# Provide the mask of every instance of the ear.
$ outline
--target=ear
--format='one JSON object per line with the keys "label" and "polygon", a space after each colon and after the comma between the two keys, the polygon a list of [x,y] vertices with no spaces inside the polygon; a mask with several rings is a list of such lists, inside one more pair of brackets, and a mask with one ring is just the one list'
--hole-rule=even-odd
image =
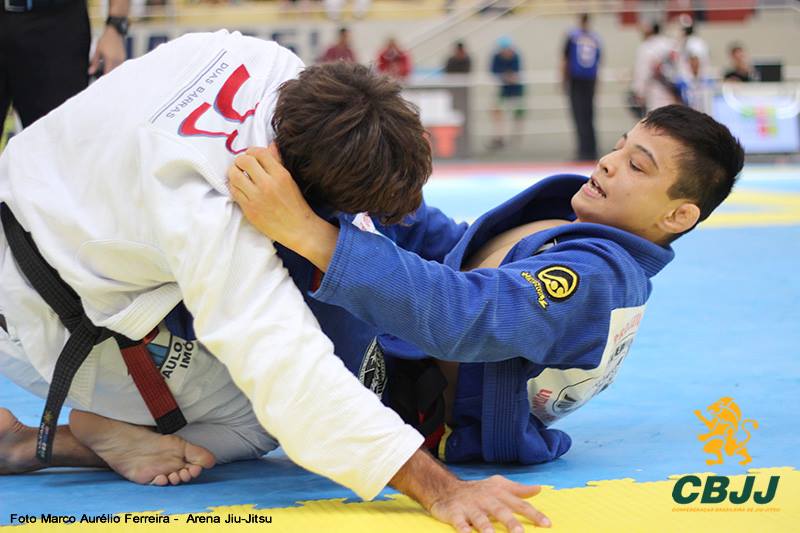
{"label": "ear", "polygon": [[659,224],[660,229],[669,234],[680,234],[694,227],[700,217],[700,209],[696,204],[688,202],[684,202],[666,214]]}

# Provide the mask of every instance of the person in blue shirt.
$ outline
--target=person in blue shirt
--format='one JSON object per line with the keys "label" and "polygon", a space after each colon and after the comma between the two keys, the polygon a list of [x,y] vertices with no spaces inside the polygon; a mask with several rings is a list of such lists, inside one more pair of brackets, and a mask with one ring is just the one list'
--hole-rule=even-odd
{"label": "person in blue shirt", "polygon": [[[727,197],[743,165],[743,148],[725,126],[690,108],[674,105],[654,110],[621,137],[613,151],[600,159],[591,176],[557,175],[540,182],[479,218],[470,228],[459,225],[425,204],[404,225],[373,228],[367,216],[342,215],[334,221],[316,215],[279,161],[277,148],[256,149],[238,158],[229,173],[232,195],[258,230],[285,246],[284,260],[339,354],[362,381],[428,436],[427,445],[444,460],[535,463],[552,460],[569,450],[570,436],[550,426],[607,387],[615,377],[639,327],[651,289],[651,279],[675,256],[670,243],[702,222]],[[326,274],[312,284],[316,269]]]}
{"label": "person in blue shirt", "polygon": [[597,156],[594,122],[594,98],[601,55],[601,43],[598,35],[589,28],[590,19],[588,14],[582,14],[580,18],[580,26],[569,33],[565,42],[562,63],[562,80],[565,92],[568,94],[577,136],[577,160],[595,161]]}
{"label": "person in blue shirt", "polygon": [[524,87],[520,81],[521,63],[520,55],[513,45],[512,40],[508,37],[501,37],[497,42],[498,49],[492,57],[491,70],[500,83],[496,105],[492,113],[495,130],[495,136],[490,145],[491,149],[499,149],[505,145],[506,129],[505,115],[509,113],[513,116],[514,132],[519,134],[525,116]]}

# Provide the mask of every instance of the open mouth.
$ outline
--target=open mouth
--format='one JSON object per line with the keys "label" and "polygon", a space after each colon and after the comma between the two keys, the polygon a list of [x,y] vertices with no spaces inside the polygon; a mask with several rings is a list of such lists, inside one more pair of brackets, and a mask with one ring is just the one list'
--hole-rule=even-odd
{"label": "open mouth", "polygon": [[604,198],[606,197],[606,194],[599,185],[593,177],[589,180],[588,184],[591,189],[595,192],[600,195]]}

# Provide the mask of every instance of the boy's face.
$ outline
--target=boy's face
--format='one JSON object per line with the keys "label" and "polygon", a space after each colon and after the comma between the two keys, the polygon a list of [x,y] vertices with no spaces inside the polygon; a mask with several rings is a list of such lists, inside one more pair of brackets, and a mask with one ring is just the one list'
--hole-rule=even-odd
{"label": "boy's face", "polygon": [[599,160],[590,180],[573,196],[571,203],[579,222],[589,222],[607,225],[628,231],[657,243],[664,243],[675,228],[669,220],[686,200],[672,200],[667,192],[676,181],[679,174],[679,156],[684,149],[677,141],[639,123],[618,141],[614,150]]}

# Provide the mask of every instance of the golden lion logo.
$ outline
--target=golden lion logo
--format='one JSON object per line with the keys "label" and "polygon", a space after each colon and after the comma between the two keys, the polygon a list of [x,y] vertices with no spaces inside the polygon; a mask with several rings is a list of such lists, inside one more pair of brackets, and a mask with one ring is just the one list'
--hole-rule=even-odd
{"label": "golden lion logo", "polygon": [[567,299],[574,293],[578,286],[579,282],[579,277],[573,270],[563,266],[557,265],[545,268],[537,272],[536,277],[543,282],[545,289],[549,295],[554,300],[558,301]]}
{"label": "golden lion logo", "polygon": [[[751,419],[741,420],[742,416],[739,406],[729,397],[724,397],[708,406],[707,410],[712,414],[712,418],[705,418],[699,409],[693,412],[706,426],[709,432],[698,436],[698,440],[705,443],[703,451],[716,456],[716,459],[707,459],[706,463],[710,465],[723,464],[723,450],[728,456],[739,455],[743,458],[738,464],[743,465],[750,463],[752,459],[746,448],[751,436],[750,432],[743,426],[751,422],[753,429],[758,429],[758,422]],[[742,440],[736,440],[736,434],[740,430],[747,434],[746,438]]]}

